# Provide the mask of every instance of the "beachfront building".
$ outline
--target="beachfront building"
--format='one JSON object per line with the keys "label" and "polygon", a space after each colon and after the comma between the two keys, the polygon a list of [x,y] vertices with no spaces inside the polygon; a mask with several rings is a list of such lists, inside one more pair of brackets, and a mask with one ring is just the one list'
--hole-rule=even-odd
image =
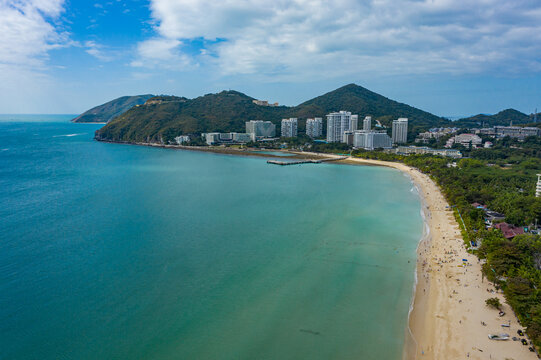
{"label": "beachfront building", "polygon": [[363,121],[363,130],[366,131],[370,131],[371,129],[371,118],[370,116],[366,116]]}
{"label": "beachfront building", "polygon": [[203,133],[202,136],[204,140],[208,145],[229,144],[240,144],[250,142],[252,139],[251,134],[245,133],[238,133],[234,132],[224,133],[212,132],[214,133]]}
{"label": "beachfront building", "polygon": [[251,134],[253,141],[260,138],[271,138],[275,137],[276,130],[276,126],[272,122],[268,121],[256,120],[251,120],[246,123],[246,133]]}
{"label": "beachfront building", "polygon": [[392,148],[392,140],[385,131],[374,131],[359,130],[352,132],[353,141],[352,141],[354,148],[361,148],[367,150],[373,150],[379,148]]}
{"label": "beachfront building", "polygon": [[406,143],[407,142],[408,120],[407,118],[400,118],[396,120],[393,120],[392,125],[392,140],[394,144]]}
{"label": "beachfront building", "polygon": [[188,143],[190,141],[190,137],[186,135],[181,135],[174,138],[176,143],[179,145],[180,145],[184,143]]}
{"label": "beachfront building", "polygon": [[398,146],[393,152],[401,155],[424,154],[437,155],[441,156],[455,158],[457,159],[462,157],[462,153],[458,150],[452,149],[434,149],[426,147],[408,146]]}
{"label": "beachfront building", "polygon": [[538,179],[536,187],[536,197],[541,197],[541,174],[537,174],[538,178]]}
{"label": "beachfront building", "polygon": [[318,117],[314,118],[311,118],[307,119],[306,124],[306,135],[312,138],[316,138],[321,136],[322,135],[322,131],[323,125],[322,118],[316,118]]}
{"label": "beachfront building", "polygon": [[351,120],[352,112],[343,111],[331,113],[327,115],[327,142],[344,142],[344,131],[351,131],[350,126],[353,126],[354,124]]}
{"label": "beachfront building", "polygon": [[296,137],[297,135],[297,126],[298,128],[297,118],[291,118],[287,119],[282,119],[281,124],[281,136],[284,137]]}
{"label": "beachfront building", "polygon": [[349,127],[348,131],[354,131],[358,129],[358,115],[352,115],[350,116]]}
{"label": "beachfront building", "polygon": [[352,146],[354,141],[354,131],[348,131],[350,130],[343,132],[343,140],[342,142],[350,146]]}

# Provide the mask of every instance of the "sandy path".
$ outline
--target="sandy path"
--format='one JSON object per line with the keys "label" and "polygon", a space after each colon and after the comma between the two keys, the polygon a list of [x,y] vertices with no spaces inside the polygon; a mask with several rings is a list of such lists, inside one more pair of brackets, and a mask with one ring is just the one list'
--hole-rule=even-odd
{"label": "sandy path", "polygon": [[[520,360],[537,359],[536,355],[518,341],[496,341],[488,339],[488,333],[505,333],[518,337],[517,330],[521,329],[510,307],[506,304],[502,294],[487,292],[494,289],[481,274],[481,265],[475,256],[467,253],[456,221],[437,185],[426,175],[401,163],[349,158],[348,162],[376,165],[388,166],[401,170],[409,175],[419,188],[425,208],[426,219],[431,235],[420,243],[418,251],[417,284],[414,301],[409,323],[413,340],[406,343],[405,359],[511,359]],[[485,304],[485,299],[498,296],[506,314],[499,318],[497,310],[490,309]],[[462,259],[467,259],[467,266],[462,266]],[[501,327],[501,324],[510,324],[510,327]]]}

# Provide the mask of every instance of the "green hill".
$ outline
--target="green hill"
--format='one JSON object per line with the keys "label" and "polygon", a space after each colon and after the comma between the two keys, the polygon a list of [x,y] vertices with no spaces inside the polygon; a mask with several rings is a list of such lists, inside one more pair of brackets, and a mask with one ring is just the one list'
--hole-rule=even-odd
{"label": "green hill", "polygon": [[253,103],[254,98],[236,91],[223,91],[217,94],[209,94],[193,99],[162,96],[158,98],[151,98],[144,105],[132,108],[96,132],[96,138],[100,140],[130,142],[166,142],[181,134],[190,134],[215,131],[222,132],[234,131],[245,132],[245,122],[252,119],[267,120],[279,125],[282,118],[295,117],[299,118],[299,129],[303,131],[306,117],[323,117],[333,111],[346,110],[363,117],[369,115],[388,126],[393,118],[408,117],[410,121],[410,131],[420,131],[436,126],[450,125],[449,121],[413,107],[391,100],[355,84],[350,84],[294,107],[280,106],[261,106]]}
{"label": "green hill", "polygon": [[504,126],[508,126],[511,122],[515,125],[531,123],[532,121],[532,117],[514,109],[507,109],[493,115],[489,115],[481,114],[466,118],[458,120],[454,122],[455,126],[460,127],[483,127]]}
{"label": "green hill", "polygon": [[71,121],[74,122],[90,123],[94,122],[108,122],[117,116],[123,113],[135,105],[139,105],[144,103],[154,95],[146,94],[148,95],[124,96],[95,107],[83,113]]}

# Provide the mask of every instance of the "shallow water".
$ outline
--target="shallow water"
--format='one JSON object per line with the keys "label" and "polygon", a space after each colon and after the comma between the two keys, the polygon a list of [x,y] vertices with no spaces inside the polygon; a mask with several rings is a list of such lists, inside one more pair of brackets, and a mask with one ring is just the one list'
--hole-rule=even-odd
{"label": "shallow water", "polygon": [[66,123],[70,117],[56,116],[43,123],[34,119],[0,117],[0,278],[0,348],[5,359],[146,359],[278,359],[299,358],[322,359],[399,359],[401,354],[415,271],[415,250],[423,229],[419,199],[409,179],[392,168],[327,164],[285,167],[267,165],[265,159],[102,143],[92,141],[93,132],[103,125]]}

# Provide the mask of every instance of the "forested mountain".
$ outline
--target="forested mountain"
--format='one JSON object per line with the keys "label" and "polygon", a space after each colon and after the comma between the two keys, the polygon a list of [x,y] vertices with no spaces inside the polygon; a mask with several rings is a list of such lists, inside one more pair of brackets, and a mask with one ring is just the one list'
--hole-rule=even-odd
{"label": "forested mountain", "polygon": [[283,106],[261,106],[253,103],[254,98],[236,91],[223,91],[217,94],[209,94],[193,99],[162,96],[149,99],[144,105],[132,108],[96,132],[96,138],[100,140],[135,142],[154,142],[169,141],[177,135],[215,131],[222,132],[234,131],[245,132],[245,122],[252,119],[267,120],[279,125],[282,118],[295,117],[299,118],[299,129],[303,131],[306,118],[313,117],[323,117],[327,114],[334,111],[346,110],[359,115],[360,119],[369,115],[388,126],[393,118],[406,117],[410,119],[410,131],[415,132],[437,126],[452,125],[449,121],[413,107],[391,100],[355,84],[350,84],[293,107]]}
{"label": "forested mountain", "polygon": [[511,122],[515,125],[531,123],[533,119],[531,116],[525,114],[514,109],[506,109],[496,114],[492,115],[479,114],[471,117],[460,119],[455,122],[455,126],[464,127],[490,127],[500,125],[505,126],[509,126]]}
{"label": "forested mountain", "polygon": [[144,103],[154,95],[147,94],[146,95],[124,96],[95,107],[85,112],[72,120],[72,122],[108,122],[117,116],[123,113],[132,107]]}

